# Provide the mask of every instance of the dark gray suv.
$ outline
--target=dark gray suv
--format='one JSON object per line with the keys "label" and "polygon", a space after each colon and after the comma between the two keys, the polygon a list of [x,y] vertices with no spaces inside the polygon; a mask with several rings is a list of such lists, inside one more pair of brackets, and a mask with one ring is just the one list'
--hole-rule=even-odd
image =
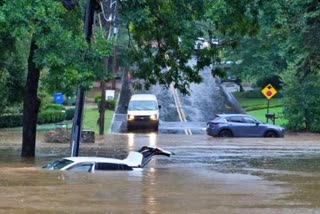
{"label": "dark gray suv", "polygon": [[212,121],[207,122],[207,126],[206,130],[208,135],[220,137],[284,137],[284,133],[285,129],[282,127],[275,125],[260,122],[260,121],[253,117],[245,114],[217,114]]}

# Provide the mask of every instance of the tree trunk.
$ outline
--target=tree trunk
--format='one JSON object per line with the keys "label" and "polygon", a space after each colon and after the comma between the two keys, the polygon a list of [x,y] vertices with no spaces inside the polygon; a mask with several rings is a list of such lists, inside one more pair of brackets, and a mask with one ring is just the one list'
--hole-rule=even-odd
{"label": "tree trunk", "polygon": [[105,94],[106,96],[105,89],[105,81],[103,80],[101,80],[100,83],[101,96],[101,100],[99,104],[99,135],[103,135],[104,133],[105,117]]}
{"label": "tree trunk", "polygon": [[40,104],[40,101],[37,96],[38,86],[39,81],[40,71],[37,67],[34,61],[33,62],[35,52],[37,48],[36,42],[32,38],[31,44],[28,61],[28,72],[26,85],[24,97],[23,114],[23,133],[22,146],[21,157],[35,157],[36,129],[38,112]]}

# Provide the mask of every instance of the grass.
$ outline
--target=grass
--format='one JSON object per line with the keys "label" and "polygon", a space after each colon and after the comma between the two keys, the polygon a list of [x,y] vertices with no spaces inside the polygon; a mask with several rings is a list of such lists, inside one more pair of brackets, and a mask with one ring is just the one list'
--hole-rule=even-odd
{"label": "grass", "polygon": [[[99,113],[98,108],[85,108],[83,118],[83,130],[91,130],[95,132],[97,135],[99,132],[99,127],[97,123],[97,121],[99,117]],[[113,114],[114,111],[108,110],[106,110],[105,115],[105,122],[104,133],[108,133],[109,129],[110,128]]]}
{"label": "grass", "polygon": [[[276,117],[275,122],[276,125],[284,126],[282,125],[286,124],[287,120],[283,118],[282,109],[282,107],[274,107],[276,108],[271,108],[269,109],[269,113],[275,113]],[[267,113],[267,109],[259,109],[261,110],[247,111],[247,115],[248,114],[256,118],[262,122],[266,122],[266,119],[265,114]],[[272,123],[271,119],[270,121],[269,119],[268,123]]]}
{"label": "grass", "polygon": [[[263,122],[266,122],[266,118],[265,115],[267,112],[267,99],[265,98],[247,98],[243,97],[239,92],[233,94],[239,103],[242,108],[246,111],[246,113],[254,117]],[[275,113],[276,117],[275,124],[283,126],[288,121],[283,117],[282,108],[282,99],[280,98],[271,98],[269,102],[269,113]],[[272,122],[269,118],[268,123],[272,123]]]}

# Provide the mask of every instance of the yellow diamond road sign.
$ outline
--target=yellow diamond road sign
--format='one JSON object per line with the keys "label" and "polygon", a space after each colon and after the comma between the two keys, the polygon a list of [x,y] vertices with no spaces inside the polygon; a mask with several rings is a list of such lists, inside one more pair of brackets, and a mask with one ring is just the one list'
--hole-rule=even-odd
{"label": "yellow diamond road sign", "polygon": [[270,84],[269,83],[266,87],[261,90],[262,94],[268,99],[271,99],[277,92],[277,90]]}

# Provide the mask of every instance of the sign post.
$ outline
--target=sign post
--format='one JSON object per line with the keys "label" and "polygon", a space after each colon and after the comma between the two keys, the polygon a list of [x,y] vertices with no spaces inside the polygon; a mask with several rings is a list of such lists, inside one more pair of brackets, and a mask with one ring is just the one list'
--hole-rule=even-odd
{"label": "sign post", "polygon": [[[261,91],[261,92],[267,99],[267,112],[266,117],[267,121],[265,122],[269,123],[268,122],[269,117],[267,116],[269,113],[269,108],[270,100],[273,96],[277,94],[277,90],[270,84],[268,84],[268,85],[264,87]],[[274,118],[273,121],[274,123]]]}

